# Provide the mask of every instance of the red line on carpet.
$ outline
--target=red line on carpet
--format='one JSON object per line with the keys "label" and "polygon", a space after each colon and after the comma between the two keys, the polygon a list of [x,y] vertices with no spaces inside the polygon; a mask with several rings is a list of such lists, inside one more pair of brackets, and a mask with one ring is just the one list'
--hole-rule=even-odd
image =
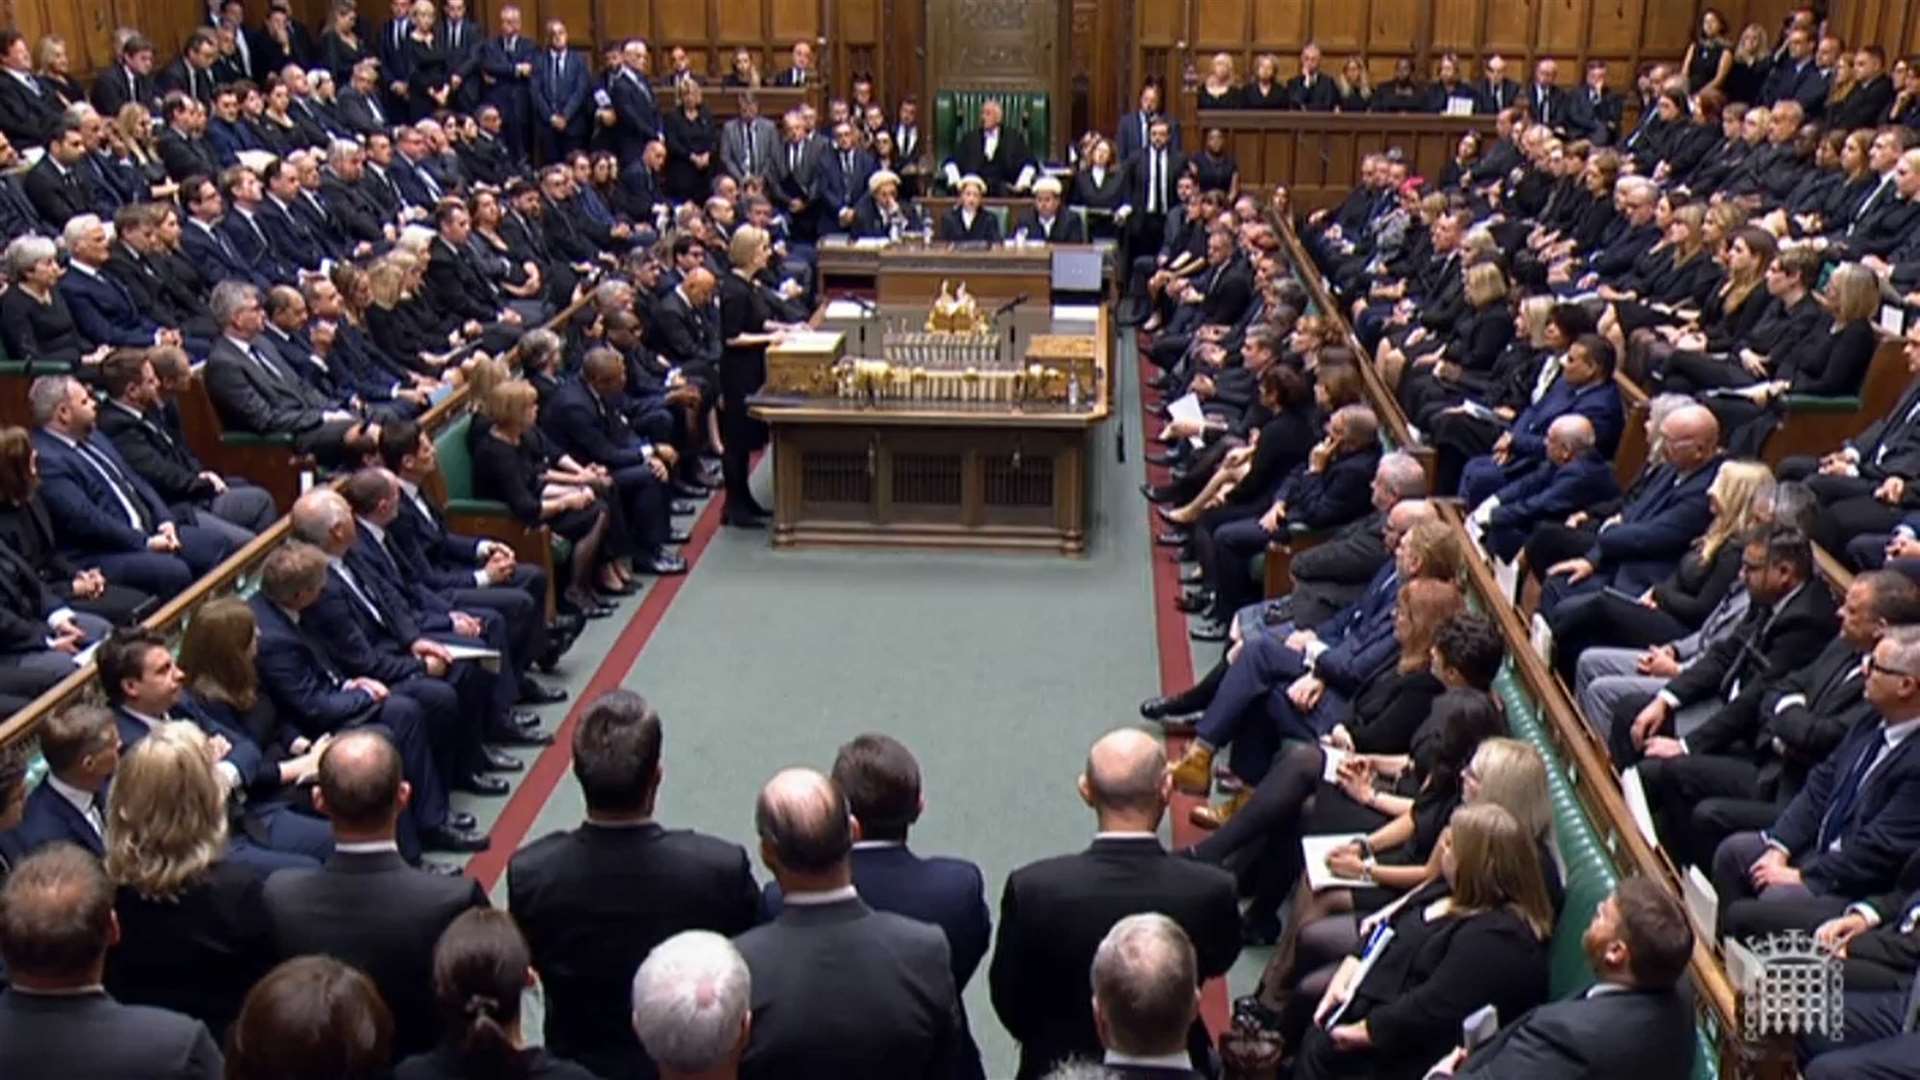
{"label": "red line on carpet", "polygon": [[[711,497],[699,516],[682,553],[688,564],[688,574],[653,579],[627,624],[573,702],[555,734],[554,742],[533,761],[521,783],[515,787],[493,828],[491,848],[471,859],[464,872],[490,892],[529,833],[541,810],[571,766],[571,736],[582,708],[603,694],[619,687],[718,530],[725,497],[717,495]],[[749,468],[758,464],[758,453]]]}
{"label": "red line on carpet", "polygon": [[[1172,604],[1180,593],[1179,562],[1151,541],[1162,524],[1149,501],[1144,511],[1150,540],[1151,575],[1161,694],[1170,694],[1187,689],[1195,683],[1187,620]],[[1148,483],[1165,483],[1169,478],[1166,468],[1145,463],[1147,450],[1158,443],[1150,436],[1160,428],[1146,408],[1145,380],[1158,370],[1146,356],[1145,334],[1139,335],[1139,376],[1142,387],[1142,459]],[[1216,978],[1204,985],[1200,1012],[1209,1029],[1216,1037],[1227,1029],[1230,1019],[1229,995],[1224,978]],[[1198,842],[1203,833],[1187,818],[1191,808],[1203,804],[1206,800],[1174,792],[1171,808],[1173,843],[1180,848]],[[1166,741],[1170,761],[1183,752],[1189,740],[1188,736],[1169,736]]]}

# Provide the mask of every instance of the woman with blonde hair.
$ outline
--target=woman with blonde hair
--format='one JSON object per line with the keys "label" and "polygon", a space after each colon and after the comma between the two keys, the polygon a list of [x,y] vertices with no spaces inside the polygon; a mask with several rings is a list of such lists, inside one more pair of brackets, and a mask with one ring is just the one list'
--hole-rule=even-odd
{"label": "woman with blonde hair", "polygon": [[38,64],[36,77],[42,86],[52,90],[60,110],[77,103],[88,102],[87,95],[71,75],[70,51],[63,37],[49,34],[41,38],[35,51]]}
{"label": "woman with blonde hair", "polygon": [[108,119],[106,133],[110,149],[138,174],[152,199],[169,199],[177,193],[178,185],[168,177],[164,161],[160,158],[149,109],[137,102],[129,102],[114,116]]}
{"label": "woman with blonde hair", "polygon": [[1759,101],[1762,89],[1772,68],[1772,43],[1768,29],[1756,21],[1747,25],[1741,32],[1734,47],[1732,64],[1729,68],[1723,87],[1730,101],[1751,104]]}
{"label": "woman with blonde hair", "polygon": [[1334,79],[1339,96],[1337,111],[1350,112],[1366,112],[1372,109],[1373,90],[1364,59],[1359,56],[1351,56],[1344,62],[1340,74]]}
{"label": "woman with blonde hair", "polygon": [[[1406,348],[1396,347],[1383,338],[1378,359],[1380,373],[1390,387],[1406,392],[1399,397],[1403,408],[1417,408],[1432,395],[1415,384],[1425,380],[1458,383],[1466,372],[1489,373],[1513,337],[1514,321],[1507,303],[1508,280],[1497,260],[1476,261],[1469,259],[1462,293],[1469,307],[1463,317],[1457,320],[1446,338],[1426,337],[1418,341],[1410,337]],[[1476,234],[1491,237],[1482,230],[1474,230]]]}
{"label": "woman with blonde hair", "polygon": [[1777,241],[1769,231],[1749,224],[1734,230],[1719,260],[1725,272],[1719,285],[1705,296],[1698,315],[1677,325],[1654,325],[1628,334],[1627,374],[1643,385],[1664,383],[1668,362],[1679,352],[1727,352],[1737,342],[1745,339],[1769,307],[1765,285],[1766,271],[1777,251]]}
{"label": "woman with blonde hair", "polygon": [[1574,595],[1543,613],[1553,633],[1555,667],[1569,686],[1575,685],[1578,657],[1592,647],[1646,648],[1694,633],[1731,589],[1739,585],[1742,544],[1739,538],[1760,522],[1776,483],[1768,466],[1758,461],[1738,460],[1722,464],[1709,488],[1708,503],[1713,516],[1705,532],[1691,544],[1672,573],[1660,582],[1623,594],[1613,581],[1609,587]]}
{"label": "woman with blonde hair", "polygon": [[1200,109],[1231,108],[1238,107],[1241,100],[1233,56],[1225,52],[1217,52],[1211,59],[1208,73],[1197,90],[1196,107]]}
{"label": "woman with blonde hair", "polygon": [[1599,320],[1599,332],[1611,341],[1619,355],[1625,355],[1629,337],[1634,331],[1681,321],[1679,310],[1699,311],[1712,291],[1721,284],[1721,272],[1706,244],[1705,227],[1707,208],[1696,201],[1671,210],[1661,241],[1636,263],[1634,268],[1615,285],[1602,285],[1597,294],[1607,305]]}
{"label": "woman with blonde hair", "polygon": [[111,785],[105,814],[106,872],[116,886],[115,909],[123,936],[108,956],[104,984],[121,1003],[169,1008],[204,1021],[217,1039],[233,1020],[250,985],[270,968],[274,951],[262,897],[263,871],[228,857],[227,790],[215,771],[216,752],[199,728],[185,721],[160,723],[123,754]]}
{"label": "woman with blonde hair", "polygon": [[1485,803],[1456,810],[1438,847],[1440,874],[1381,915],[1379,923],[1392,929],[1369,964],[1362,964],[1357,950],[1338,965],[1314,1009],[1294,1008],[1295,1022],[1282,1028],[1298,1048],[1294,1076],[1307,1080],[1338,1076],[1417,1077],[1457,1044],[1461,1022],[1487,1005],[1501,1016],[1518,1016],[1546,1000],[1549,988],[1548,942],[1556,916],[1544,888],[1538,854],[1523,823],[1499,804]]}
{"label": "woman with blonde hair", "polygon": [[1815,295],[1830,316],[1825,331],[1782,343],[1768,356],[1771,378],[1741,388],[1739,396],[1714,398],[1708,403],[1720,420],[1726,445],[1732,452],[1759,455],[1771,433],[1784,421],[1783,399],[1790,395],[1845,398],[1859,396],[1879,343],[1875,320],[1882,303],[1881,283],[1875,272],[1858,262],[1842,262],[1829,275],[1825,286]]}

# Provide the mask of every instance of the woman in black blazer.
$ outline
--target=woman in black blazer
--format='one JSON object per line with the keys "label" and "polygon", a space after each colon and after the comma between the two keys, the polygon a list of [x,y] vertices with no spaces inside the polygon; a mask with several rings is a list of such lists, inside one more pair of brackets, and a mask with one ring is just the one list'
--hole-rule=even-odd
{"label": "woman in black blazer", "polygon": [[1440,846],[1441,877],[1417,890],[1383,922],[1393,932],[1377,939],[1369,967],[1356,954],[1344,961],[1314,1012],[1321,1022],[1307,1028],[1295,1059],[1295,1080],[1323,1080],[1334,1077],[1375,1077],[1384,1080],[1415,1080],[1459,1042],[1461,1022],[1483,1006],[1493,1005],[1501,1017],[1516,1017],[1546,1000],[1549,987],[1548,939],[1555,924],[1533,839],[1510,812],[1486,803],[1456,810]]}
{"label": "woman in black blazer", "polygon": [[1114,159],[1115,152],[1112,142],[1103,137],[1095,139],[1082,166],[1074,176],[1069,203],[1086,209],[1090,239],[1113,238],[1118,234],[1112,213],[1124,202],[1124,171]]}
{"label": "woman in black blazer", "polygon": [[442,1040],[434,1050],[402,1060],[393,1074],[396,1080],[595,1080],[593,1074],[575,1063],[549,1055],[543,1048],[525,1046],[520,1003],[531,974],[531,950],[510,914],[499,909],[481,908],[467,911],[452,921],[442,934],[433,954],[433,989],[442,1020]]}
{"label": "woman in black blazer", "polygon": [[703,101],[704,92],[697,80],[683,79],[676,84],[677,105],[664,113],[664,139],[668,152],[663,188],[675,202],[702,201],[709,194],[710,182],[714,174],[719,137],[716,123]]}
{"label": "woman in black blazer", "polygon": [[958,201],[940,217],[935,240],[950,243],[974,243],[997,244],[1001,239],[1001,228],[997,217],[981,205],[987,188],[980,177],[969,175],[960,180]]}
{"label": "woman in black blazer", "polygon": [[1447,337],[1430,336],[1401,348],[1384,342],[1379,353],[1382,377],[1397,390],[1408,383],[1410,374],[1423,371],[1430,377],[1438,363],[1445,360],[1458,368],[1489,371],[1513,336],[1513,322],[1507,301],[1508,287],[1506,276],[1498,264],[1490,261],[1475,264],[1466,269],[1463,291],[1469,310],[1457,321]]}
{"label": "woman in black blazer", "polygon": [[1237,198],[1239,186],[1239,166],[1229,150],[1224,129],[1214,127],[1206,130],[1202,149],[1192,157],[1189,163],[1202,191],[1220,191],[1230,200]]}
{"label": "woman in black blazer", "polygon": [[1251,110],[1281,111],[1294,108],[1285,81],[1280,77],[1277,58],[1270,54],[1263,54],[1255,59],[1251,78],[1241,89],[1240,108]]}
{"label": "woman in black blazer", "polygon": [[319,41],[319,64],[331,73],[337,85],[344,88],[351,82],[353,66],[370,56],[369,50],[356,32],[357,10],[353,3],[336,0],[331,11],[331,24]]}
{"label": "woman in black blazer", "polygon": [[116,886],[115,907],[123,936],[108,956],[104,982],[109,992],[122,1003],[168,1008],[200,1019],[219,1039],[236,1016],[249,987],[272,966],[274,950],[263,899],[264,873],[227,857],[227,795],[208,762],[207,737],[189,721],[158,725],[123,755],[108,796],[105,869]]}
{"label": "woman in black blazer", "polygon": [[4,256],[5,270],[13,285],[0,295],[0,343],[4,343],[9,359],[29,362],[31,374],[76,372],[81,366],[87,343],[81,338],[66,302],[56,287],[62,272],[53,241],[37,236],[22,236],[8,245]]}
{"label": "woman in black blazer", "polygon": [[1645,254],[1616,285],[1601,285],[1597,295],[1609,304],[1599,320],[1599,331],[1621,348],[1634,331],[1658,325],[1671,325],[1681,321],[1672,309],[1690,307],[1698,311],[1721,278],[1705,242],[1706,206],[1694,202],[1671,211],[1663,239]]}
{"label": "woman in black blazer", "polygon": [[614,593],[626,588],[611,561],[627,549],[623,536],[612,536],[611,502],[604,493],[578,483],[578,473],[557,466],[537,425],[538,395],[531,383],[516,380],[492,386],[482,406],[487,424],[477,416],[469,433],[477,497],[504,501],[516,518],[528,525],[545,524],[574,543],[563,600],[569,608],[591,618],[604,618],[612,612],[594,593],[596,586]]}
{"label": "woman in black blazer", "polygon": [[1612,590],[1583,594],[1564,601],[1546,615],[1554,636],[1554,663],[1569,687],[1574,685],[1578,657],[1592,647],[1645,648],[1692,634],[1738,582],[1744,533],[1760,522],[1756,494],[1773,479],[1767,466],[1753,461],[1731,461],[1720,468],[1707,494],[1714,516],[1706,532],[1691,545],[1672,574],[1631,599]]}
{"label": "woman in black blazer", "polygon": [[[1260,372],[1258,410],[1264,418],[1248,444],[1230,449],[1200,491],[1180,507],[1158,510],[1160,518],[1178,526],[1191,526],[1215,507],[1255,508],[1256,515],[1270,506],[1278,487],[1289,473],[1306,463],[1325,421],[1315,404],[1313,387],[1299,368],[1275,361]],[[1266,347],[1278,350],[1277,336],[1257,328],[1249,336],[1265,334]]]}
{"label": "woman in black blazer", "polygon": [[1743,389],[1742,396],[1710,398],[1707,402],[1720,421],[1730,453],[1758,456],[1772,430],[1780,426],[1785,415],[1782,399],[1788,395],[1824,397],[1858,397],[1880,340],[1872,320],[1880,309],[1881,297],[1877,275],[1859,263],[1843,263],[1830,274],[1820,300],[1833,316],[1827,332],[1784,344],[1770,355],[1771,378]]}

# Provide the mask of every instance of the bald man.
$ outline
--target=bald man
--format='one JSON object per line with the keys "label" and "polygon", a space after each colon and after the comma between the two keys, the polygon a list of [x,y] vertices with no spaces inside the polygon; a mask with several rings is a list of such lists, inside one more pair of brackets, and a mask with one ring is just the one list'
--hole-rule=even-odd
{"label": "bald man", "polygon": [[[1240,926],[1233,876],[1222,869],[1170,856],[1156,835],[1173,789],[1164,750],[1158,740],[1138,729],[1119,729],[1094,743],[1077,786],[1081,797],[1095,812],[1098,829],[1093,845],[1083,852],[1046,859],[1013,872],[1002,897],[999,935],[990,970],[991,998],[1002,1024],[1022,1045],[1018,1080],[1038,1079],[1067,1057],[1098,1058],[1104,1053],[1088,989],[1088,972],[1101,942],[1115,922],[1129,915],[1158,911],[1176,921],[1196,946],[1200,979],[1224,975],[1241,949]],[[1207,1032],[1195,1021],[1187,1038],[1196,1068],[1207,1063]]]}
{"label": "bald man", "polygon": [[1562,520],[1577,511],[1618,498],[1620,494],[1611,461],[1598,452],[1594,427],[1586,416],[1564,413],[1548,426],[1544,458],[1497,490],[1474,511],[1474,518],[1486,531],[1486,544],[1499,558],[1510,561],[1518,555],[1535,526],[1543,522]]}
{"label": "bald man", "polygon": [[959,1011],[946,938],[938,927],[867,907],[853,887],[850,853],[859,833],[843,792],[829,778],[811,769],[793,768],[778,773],[762,788],[755,814],[761,857],[784,892],[783,908],[775,920],[746,932],[735,941],[751,972],[751,1032],[739,1075],[745,1080],[804,1078],[872,1080],[953,1075],[961,1047]]}

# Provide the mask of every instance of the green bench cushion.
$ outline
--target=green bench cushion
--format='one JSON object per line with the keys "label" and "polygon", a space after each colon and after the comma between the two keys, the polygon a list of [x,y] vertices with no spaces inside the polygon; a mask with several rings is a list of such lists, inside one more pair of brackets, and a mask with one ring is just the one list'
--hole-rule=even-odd
{"label": "green bench cushion", "polygon": [[1856,396],[1823,396],[1800,394],[1789,394],[1783,399],[1787,410],[1791,414],[1804,413],[1817,414],[1856,413],[1863,407],[1863,400]]}
{"label": "green bench cushion", "polygon": [[293,446],[294,437],[288,433],[259,434],[223,431],[220,436],[221,443],[229,446],[244,447]]}

